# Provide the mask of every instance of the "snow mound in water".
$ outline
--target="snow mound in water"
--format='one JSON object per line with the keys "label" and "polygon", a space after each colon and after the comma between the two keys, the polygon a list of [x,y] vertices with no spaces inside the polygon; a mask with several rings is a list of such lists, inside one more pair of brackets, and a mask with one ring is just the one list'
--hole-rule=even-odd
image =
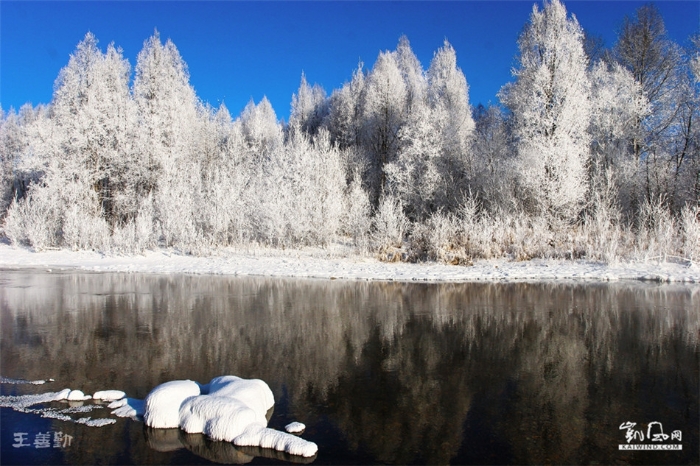
{"label": "snow mound in water", "polygon": [[111,413],[117,417],[137,419],[144,414],[144,400],[129,398],[123,398],[109,404],[108,408],[113,410]]}
{"label": "snow mound in water", "polygon": [[202,433],[215,440],[229,441],[238,446],[256,446],[273,449],[295,455],[310,457],[315,455],[318,449],[316,444],[287,433],[267,428],[266,412],[274,405],[274,396],[266,383],[258,379],[247,380],[234,376],[223,376],[212,379],[209,384],[201,386],[189,380],[168,382],[157,387],[145,398],[144,419],[149,426],[166,428],[179,427],[187,433]]}
{"label": "snow mound in water", "polygon": [[54,394],[52,401],[59,401],[66,400],[70,393],[71,393],[71,389],[67,388],[63,390]]}
{"label": "snow mound in water", "polygon": [[290,433],[294,434],[298,434],[302,433],[305,429],[306,427],[303,423],[297,422],[293,422],[285,426],[285,430]]}
{"label": "snow mound in water", "polygon": [[65,399],[69,401],[83,401],[88,400],[92,398],[90,395],[86,395],[80,390],[71,390],[68,394]]}
{"label": "snow mound in water", "polygon": [[190,380],[177,380],[164,383],[156,387],[148,394],[144,400],[144,421],[147,426],[155,428],[178,428],[180,423],[180,407],[187,398],[194,396],[200,395],[200,385]]}
{"label": "snow mound in water", "polygon": [[114,401],[122,399],[126,396],[125,392],[118,390],[104,390],[93,393],[93,397],[95,400],[110,401]]}
{"label": "snow mound in water", "polygon": [[233,439],[233,443],[238,446],[259,446],[263,448],[268,448],[298,456],[309,457],[313,456],[317,453],[318,449],[317,445],[294,435],[257,425],[251,425],[239,436]]}

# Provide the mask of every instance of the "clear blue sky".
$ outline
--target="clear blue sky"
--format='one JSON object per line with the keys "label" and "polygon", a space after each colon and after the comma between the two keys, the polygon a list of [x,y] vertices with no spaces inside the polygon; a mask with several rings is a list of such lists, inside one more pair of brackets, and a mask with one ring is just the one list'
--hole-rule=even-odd
{"label": "clear blue sky", "polygon": [[[200,98],[216,106],[223,101],[236,117],[251,98],[257,102],[266,94],[280,118],[288,118],[291,97],[298,87],[302,70],[310,82],[322,85],[329,94],[350,78],[359,61],[371,68],[380,50],[394,49],[401,35],[406,34],[423,67],[427,68],[434,53],[446,37],[457,51],[458,63],[470,84],[470,104],[497,102],[496,93],[510,79],[519,35],[530,14],[533,1],[371,2],[346,1],[324,2],[256,2],[222,1],[195,2],[141,1],[52,1],[48,2],[1,0],[0,5],[0,103],[3,109],[18,108],[25,103],[49,103],[54,81],[80,40],[91,30],[96,36],[103,51],[111,41],[121,48],[133,67],[144,42],[158,28],[162,39],[172,39],[189,67],[191,82]],[[590,33],[602,36],[607,46],[614,45],[617,31],[625,15],[631,15],[645,2],[629,1],[569,1],[564,3]],[[664,18],[669,35],[684,46],[690,35],[700,30],[700,1],[655,1]]]}

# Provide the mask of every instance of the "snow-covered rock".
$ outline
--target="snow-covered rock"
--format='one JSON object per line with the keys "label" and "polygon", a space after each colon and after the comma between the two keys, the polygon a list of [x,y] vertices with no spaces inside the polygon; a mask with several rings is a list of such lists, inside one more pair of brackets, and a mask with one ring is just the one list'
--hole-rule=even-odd
{"label": "snow-covered rock", "polygon": [[[208,385],[200,385],[192,381],[174,381],[163,384],[151,391],[144,401],[144,419],[149,427],[164,428],[179,427],[187,433],[201,433],[214,440],[228,441],[238,446],[255,446],[273,449],[291,454],[312,457],[317,453],[318,448],[316,444],[287,433],[267,428],[266,412],[274,405],[274,397],[269,387],[265,382],[256,379],[248,380],[233,376],[223,376],[212,379]],[[124,410],[124,405],[111,404],[110,408],[114,406]]]}
{"label": "snow-covered rock", "polygon": [[232,397],[212,395],[201,395],[187,399],[180,410],[180,427],[187,433],[202,433],[214,440],[232,441],[244,432],[249,425],[266,425],[265,415],[250,408],[242,401]]}
{"label": "snow-covered rock", "polygon": [[175,428],[179,427],[180,415],[180,407],[187,398],[200,395],[200,387],[197,383],[190,380],[179,380],[164,383],[156,387],[148,394],[144,400],[144,421],[147,426],[155,428]]}
{"label": "snow-covered rock", "polygon": [[78,390],[72,390],[68,388],[56,393],[54,396],[53,401],[65,401],[63,400],[72,401],[83,401],[93,398],[89,395],[85,395],[82,391]]}
{"label": "snow-covered rock", "polygon": [[317,453],[318,449],[317,444],[305,440],[299,437],[284,432],[255,425],[251,425],[239,436],[234,439],[233,443],[238,446],[258,446],[262,448],[268,448],[288,453],[292,455],[296,455],[306,457],[312,457]]}
{"label": "snow-covered rock", "polygon": [[137,419],[144,414],[144,400],[129,398],[123,398],[109,404],[108,408],[114,410],[110,413],[118,417]]}
{"label": "snow-covered rock", "polygon": [[93,394],[93,399],[97,400],[108,401],[114,401],[122,399],[126,396],[125,392],[118,390],[104,390],[102,391],[98,391]]}
{"label": "snow-covered rock", "polygon": [[285,430],[290,433],[294,434],[298,434],[303,433],[306,427],[303,423],[297,422],[293,422],[285,426]]}
{"label": "snow-covered rock", "polygon": [[69,401],[84,401],[93,398],[89,395],[84,394],[81,390],[71,390],[65,399]]}
{"label": "snow-covered rock", "polygon": [[59,401],[66,400],[70,393],[71,393],[71,389],[68,388],[56,393],[53,398],[53,401]]}

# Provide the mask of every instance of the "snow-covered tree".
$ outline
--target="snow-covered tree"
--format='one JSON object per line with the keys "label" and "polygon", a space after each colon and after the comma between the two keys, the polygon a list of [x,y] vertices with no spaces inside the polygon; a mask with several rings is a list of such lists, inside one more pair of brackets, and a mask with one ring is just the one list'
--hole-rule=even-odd
{"label": "snow-covered tree", "polygon": [[404,124],[399,133],[400,148],[396,160],[388,164],[386,170],[390,188],[401,200],[410,217],[423,219],[439,209],[451,210],[458,206],[463,192],[467,190],[468,179],[472,169],[472,157],[470,143],[474,127],[468,101],[468,86],[463,73],[457,66],[455,51],[446,40],[444,46],[437,51],[426,74],[426,90],[424,99],[414,102]]}
{"label": "snow-covered tree", "polygon": [[[50,111],[24,111],[26,141],[24,150],[16,164],[16,197],[7,222],[17,234],[19,225],[24,225],[24,236],[15,236],[38,246],[60,244],[75,248],[101,247],[105,245],[109,234],[106,219],[112,224],[118,222],[120,213],[115,202],[122,187],[127,164],[125,160],[130,150],[130,129],[129,66],[119,50],[110,44],[106,53],[101,53],[94,34],[88,33],[80,43],[57,78]],[[32,219],[40,212],[44,213],[43,234],[26,234],[30,230],[37,231]]]}
{"label": "snow-covered tree", "polygon": [[197,198],[202,178],[190,175],[200,171],[200,162],[197,152],[197,133],[201,127],[203,110],[194,90],[190,84],[187,66],[173,42],[169,40],[162,44],[157,30],[145,43],[137,58],[132,93],[137,109],[139,131],[135,150],[140,156],[133,170],[137,187],[136,191],[142,199],[153,192],[155,224],[159,226],[167,245],[183,244],[190,245],[200,241],[195,227],[198,210]]}
{"label": "snow-covered tree", "polygon": [[467,80],[457,64],[456,52],[446,39],[444,45],[436,53],[427,72],[428,86],[428,102],[437,114],[436,128],[441,134],[443,142],[443,156],[456,166],[465,165],[470,169],[471,157],[469,144],[474,128],[474,123],[469,105]]}
{"label": "snow-covered tree", "polygon": [[84,177],[84,181],[96,191],[99,204],[96,208],[113,224],[121,212],[115,209],[115,200],[124,181],[127,154],[130,150],[130,126],[133,122],[129,86],[130,67],[122,52],[110,44],[105,55],[98,49],[95,35],[88,33],[72,55],[67,66],[62,69],[56,82],[52,105],[52,118],[61,141],[59,160],[65,176]]}
{"label": "snow-covered tree", "polygon": [[258,205],[251,213],[257,237],[276,245],[313,244],[326,245],[339,231],[344,207],[345,173],[340,152],[336,147],[331,144],[328,132],[323,128],[313,140],[297,127],[291,127],[287,143],[272,153],[270,157],[263,161],[262,171],[258,173],[254,182]]}
{"label": "snow-covered tree", "polygon": [[639,90],[650,106],[650,111],[637,121],[637,137],[633,142],[634,152],[643,172],[643,195],[647,202],[663,197],[680,209],[687,198],[688,171],[686,165],[693,159],[688,152],[688,124],[692,118],[693,85],[686,69],[681,48],[668,38],[662,16],[654,5],[648,4],[639,8],[634,17],[625,17],[613,54],[620,64],[629,70],[640,85]]}
{"label": "snow-covered tree", "polygon": [[26,129],[20,123],[20,119],[14,109],[10,109],[7,113],[3,112],[0,116],[0,218],[4,216],[14,197],[14,181],[15,177],[14,168],[15,164],[19,159],[25,150],[27,143]]}
{"label": "snow-covered tree", "polygon": [[25,104],[20,109],[14,133],[19,140],[15,140],[14,155],[8,154],[13,160],[13,199],[21,200],[27,194],[31,185],[40,181],[45,175],[50,161],[60,150],[59,146],[60,142],[51,117],[51,106],[41,105],[34,108],[29,104]]}
{"label": "snow-covered tree", "polygon": [[362,62],[354,72],[351,81],[344,84],[340,89],[334,90],[329,99],[329,113],[324,122],[324,126],[329,130],[333,142],[337,144],[342,149],[360,145],[362,105],[366,80]]}
{"label": "snow-covered tree", "polygon": [[371,196],[376,201],[385,184],[385,177],[384,168],[387,163],[394,161],[399,149],[399,131],[406,121],[407,113],[406,107],[408,91],[399,64],[396,53],[387,51],[380,53],[378,58],[367,79],[362,119],[363,125],[364,143],[369,153],[370,171],[368,180]]}
{"label": "snow-covered tree", "polygon": [[385,168],[388,191],[398,198],[409,217],[413,219],[422,220],[444,204],[444,200],[440,196],[444,190],[444,184],[453,181],[444,166],[442,134],[436,128],[436,111],[426,106],[421,106],[411,114],[411,118],[399,133],[402,147],[396,160],[387,164]]}
{"label": "snow-covered tree", "polygon": [[692,47],[690,53],[690,64],[694,79],[696,83],[700,82],[700,34],[699,34],[692,37],[691,41],[692,43]]}
{"label": "snow-covered tree", "polygon": [[425,104],[427,86],[427,81],[421,64],[411,48],[408,38],[405,35],[400,37],[396,52],[396,56],[399,68],[406,86],[406,108],[408,114]]}
{"label": "snow-covered tree", "polygon": [[271,104],[267,98],[265,96],[257,105],[251,100],[241,114],[240,119],[244,136],[249,148],[257,159],[268,157],[277,150],[283,144],[283,134],[282,127]]}
{"label": "snow-covered tree", "polygon": [[165,171],[179,170],[178,163],[192,154],[193,135],[198,119],[199,102],[194,90],[189,82],[189,73],[186,65],[175,45],[169,40],[162,44],[157,30],[144,44],[137,57],[132,93],[138,110],[139,138],[136,150],[141,156],[141,165],[137,170],[141,176],[142,185],[141,189],[145,192],[150,192],[156,188],[160,174]]}
{"label": "snow-covered tree", "polygon": [[457,64],[455,49],[445,40],[444,45],[436,53],[427,72],[428,88],[428,102],[433,114],[433,125],[441,140],[440,175],[443,181],[441,189],[441,204],[449,208],[456,207],[461,193],[466,191],[466,183],[473,175],[473,159],[471,149],[471,140],[473,136],[474,124],[469,103],[467,80]]}
{"label": "snow-covered tree", "polygon": [[543,213],[564,219],[574,219],[584,201],[587,186],[586,163],[589,151],[590,85],[586,71],[587,61],[582,42],[583,32],[575,17],[568,18],[564,5],[557,0],[551,0],[540,10],[535,4],[529,21],[519,39],[519,66],[514,72],[517,81],[504,87],[499,96],[512,113],[514,134],[517,147],[517,164],[524,202],[532,212]]}
{"label": "snow-covered tree", "polygon": [[207,118],[201,126],[200,158],[201,180],[201,196],[199,200],[197,223],[202,232],[202,239],[208,245],[226,245],[241,241],[250,234],[247,222],[248,211],[247,206],[252,203],[246,189],[252,177],[253,172],[248,147],[245,141],[240,121],[233,122],[226,106],[223,104],[216,110],[207,107]]}
{"label": "snow-covered tree", "polygon": [[328,103],[326,98],[326,94],[322,87],[317,84],[310,86],[307,81],[304,73],[302,73],[301,82],[297,93],[292,96],[292,100],[289,124],[291,126],[297,126],[312,136],[316,134],[324,119],[328,113]]}
{"label": "snow-covered tree", "polygon": [[341,224],[344,232],[352,238],[356,246],[362,248],[366,246],[366,239],[371,227],[371,205],[368,196],[361,183],[362,178],[360,173],[356,171],[353,175],[347,190],[344,213]]}
{"label": "snow-covered tree", "polygon": [[472,149],[474,160],[474,176],[470,184],[474,194],[482,199],[482,205],[488,209],[505,208],[516,196],[513,191],[515,174],[512,165],[512,143],[506,117],[500,106],[491,105],[487,108],[480,104],[474,111],[475,130]]}
{"label": "snow-covered tree", "polygon": [[[634,78],[631,73],[616,63],[608,64],[600,60],[590,70],[591,90],[591,115],[589,131],[591,135],[591,154],[590,173],[592,189],[599,191],[609,189],[618,192],[618,205],[626,212],[630,213],[641,188],[641,183],[637,160],[634,153],[634,146],[630,142],[639,139],[639,127],[637,123],[644,117],[648,110],[647,102],[640,90],[640,85]],[[608,180],[613,181],[617,186],[604,186]]]}

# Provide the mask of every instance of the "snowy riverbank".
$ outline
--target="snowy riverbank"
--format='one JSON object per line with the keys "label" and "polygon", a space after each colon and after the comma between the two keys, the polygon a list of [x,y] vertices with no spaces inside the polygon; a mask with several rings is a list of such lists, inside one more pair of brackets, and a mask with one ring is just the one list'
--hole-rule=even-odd
{"label": "snowy riverbank", "polygon": [[700,283],[700,266],[683,263],[661,262],[605,264],[584,261],[538,260],[511,262],[502,259],[478,261],[468,267],[429,263],[414,264],[404,263],[385,263],[369,257],[356,257],[330,253],[319,249],[297,251],[253,250],[247,251],[221,250],[209,257],[197,257],[182,255],[170,250],[149,251],[142,255],[127,256],[109,255],[88,251],[53,250],[38,252],[25,248],[1,244],[0,249],[0,268],[38,268],[56,270],[79,270],[95,272],[130,272],[171,274],[176,273],[335,279],[449,282],[464,281],[503,281],[590,280],[594,281],[639,280]]}

